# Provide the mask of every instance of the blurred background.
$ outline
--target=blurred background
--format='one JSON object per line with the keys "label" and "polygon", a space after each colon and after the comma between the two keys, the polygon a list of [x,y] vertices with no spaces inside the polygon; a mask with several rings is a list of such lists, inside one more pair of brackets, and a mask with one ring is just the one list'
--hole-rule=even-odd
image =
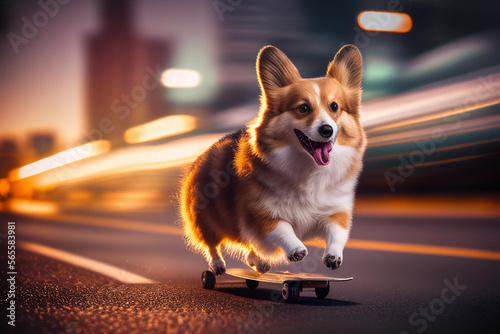
{"label": "blurred background", "polygon": [[[0,252],[1,273],[20,271],[15,285],[18,311],[17,333],[152,332],[255,332],[331,332],[332,328],[351,333],[423,332],[429,326],[427,333],[490,332],[498,327],[500,261],[500,47],[500,2],[496,0],[357,0],[353,1],[235,0],[0,0],[0,221],[0,244],[4,246],[15,224],[17,264],[7,269],[7,250]],[[177,213],[177,193],[184,169],[222,135],[241,128],[258,113],[259,93],[254,63],[259,49],[271,43],[285,52],[305,78],[324,76],[328,64],[342,45],[356,44],[364,58],[362,122],[369,139],[356,197],[354,222],[342,267],[334,272],[322,265],[323,244],[308,243],[309,256],[302,262],[273,269],[306,272],[343,277],[355,276],[355,281],[337,286],[328,299],[317,301],[312,290],[303,292],[302,305],[289,306],[271,301],[268,295],[280,287],[272,285],[248,292],[242,280],[208,291],[200,287],[199,276],[208,266],[202,257],[186,250]],[[451,282],[467,290],[452,299],[442,299]],[[413,317],[427,308],[437,317]],[[246,266],[226,257],[228,268]]]}
{"label": "blurred background", "polygon": [[259,92],[255,71],[257,50],[270,43],[282,49],[296,65],[304,78],[322,76],[339,47],[349,43],[358,46],[364,58],[362,121],[369,138],[364,170],[359,183],[358,210],[373,212],[380,210],[458,210],[499,214],[500,113],[500,3],[494,0],[466,1],[335,1],[245,0],[234,1],[164,0],[92,0],[80,1],[58,0],[27,1],[1,0],[0,5],[1,24],[0,67],[0,194],[4,210],[29,213],[79,212],[93,214],[174,214],[176,193],[183,168],[222,135],[243,127],[257,113]]}

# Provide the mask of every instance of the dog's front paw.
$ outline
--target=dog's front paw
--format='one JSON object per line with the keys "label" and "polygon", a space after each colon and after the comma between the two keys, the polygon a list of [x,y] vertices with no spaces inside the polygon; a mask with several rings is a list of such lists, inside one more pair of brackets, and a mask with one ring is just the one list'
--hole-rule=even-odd
{"label": "dog's front paw", "polygon": [[307,249],[304,247],[302,248],[298,248],[293,251],[287,255],[289,261],[292,262],[298,262],[302,260],[308,253]]}
{"label": "dog's front paw", "polygon": [[226,267],[224,261],[221,259],[215,259],[217,260],[212,260],[209,265],[211,270],[216,276],[224,274],[226,271]]}
{"label": "dog's front paw", "polygon": [[265,273],[269,271],[271,269],[271,265],[267,262],[262,260],[258,262],[256,266],[256,270],[261,273]]}
{"label": "dog's front paw", "polygon": [[342,256],[338,256],[330,254],[325,254],[325,256],[323,258],[323,262],[325,265],[327,267],[333,270],[338,268],[341,266],[342,262]]}

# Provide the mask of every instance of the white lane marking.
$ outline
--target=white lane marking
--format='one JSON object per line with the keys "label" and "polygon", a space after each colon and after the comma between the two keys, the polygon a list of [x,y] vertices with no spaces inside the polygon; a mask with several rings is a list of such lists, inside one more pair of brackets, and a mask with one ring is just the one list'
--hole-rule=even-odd
{"label": "white lane marking", "polygon": [[126,284],[153,284],[158,282],[152,280],[117,267],[101,262],[64,251],[32,242],[20,242],[19,244],[20,248],[64,262],[104,275]]}

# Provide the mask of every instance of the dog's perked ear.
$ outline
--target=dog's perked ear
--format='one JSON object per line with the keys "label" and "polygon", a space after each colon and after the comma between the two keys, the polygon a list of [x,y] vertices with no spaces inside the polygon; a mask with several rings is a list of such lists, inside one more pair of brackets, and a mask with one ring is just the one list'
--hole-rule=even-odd
{"label": "dog's perked ear", "polygon": [[287,86],[295,82],[299,81],[301,77],[297,69],[285,54],[276,47],[268,45],[262,48],[258,54],[256,66],[259,82],[263,95],[267,96],[270,91]]}
{"label": "dog's perked ear", "polygon": [[359,110],[359,106],[361,102],[361,86],[363,70],[363,65],[362,56],[358,48],[353,45],[346,45],[340,49],[335,56],[333,61],[329,65],[327,71],[327,76],[333,77],[341,83],[344,87],[350,91],[347,95],[350,96],[349,103],[352,112],[356,112]]}

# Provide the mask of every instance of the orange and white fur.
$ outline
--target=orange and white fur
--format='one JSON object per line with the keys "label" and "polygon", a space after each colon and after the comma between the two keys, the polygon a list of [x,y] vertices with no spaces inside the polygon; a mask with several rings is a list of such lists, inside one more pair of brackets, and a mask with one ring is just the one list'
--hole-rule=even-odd
{"label": "orange and white fur", "polygon": [[204,254],[211,269],[217,276],[226,272],[222,251],[238,256],[251,267],[260,272],[266,272],[274,265],[288,261],[299,262],[309,253],[302,241],[321,238],[327,243],[322,262],[331,269],[337,269],[342,263],[344,247],[348,239],[351,224],[355,189],[366,145],[366,136],[359,122],[361,98],[362,58],[358,48],[348,44],[339,51],[328,67],[326,77],[303,80],[293,63],[278,48],[267,46],[260,50],[257,60],[257,72],[262,94],[259,113],[244,129],[226,136],[213,145],[196,160],[183,182],[181,193],[181,212],[187,244],[194,250]]}

